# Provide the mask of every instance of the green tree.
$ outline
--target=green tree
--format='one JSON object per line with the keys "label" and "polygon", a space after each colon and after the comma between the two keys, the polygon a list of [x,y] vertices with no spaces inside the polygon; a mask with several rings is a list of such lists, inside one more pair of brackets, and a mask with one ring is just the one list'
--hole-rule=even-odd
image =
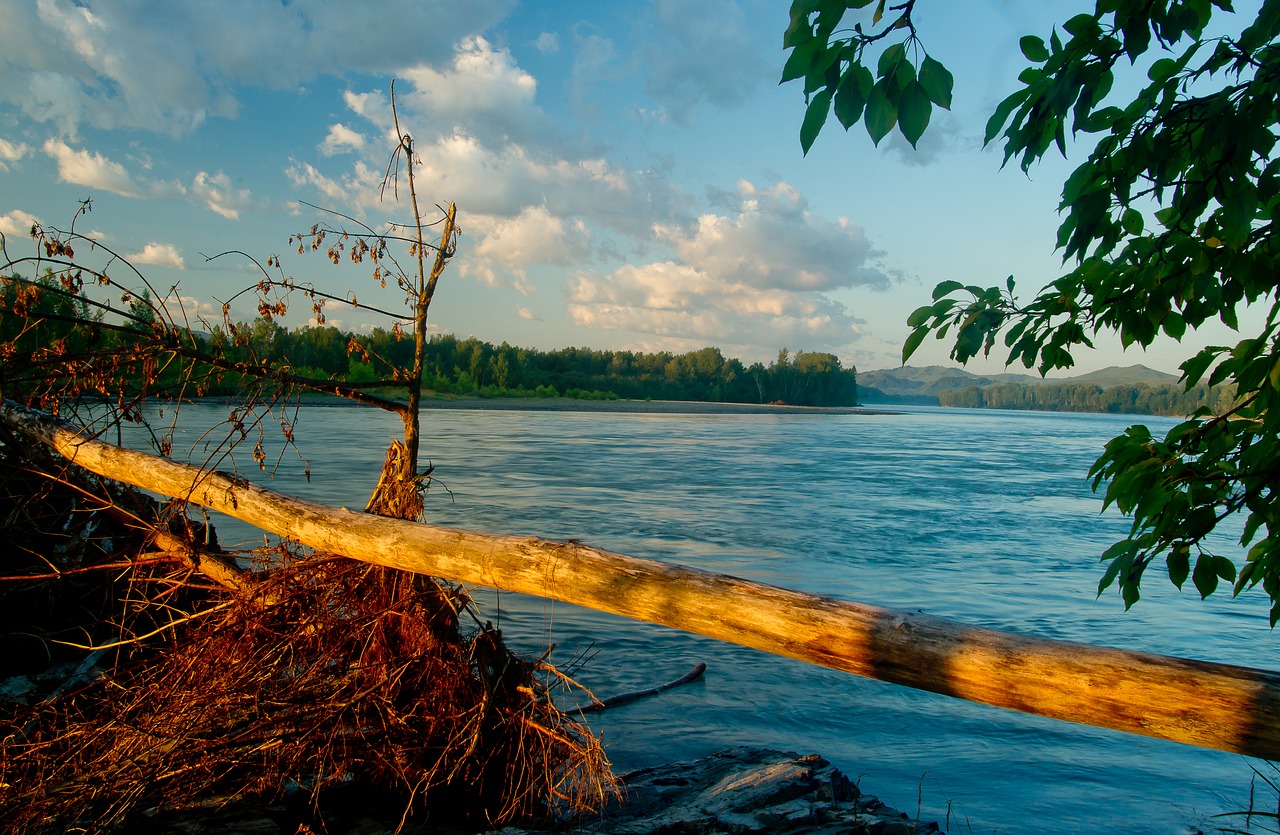
{"label": "green tree", "polygon": [[[1203,597],[1230,581],[1235,593],[1261,584],[1270,597],[1272,626],[1280,619],[1280,493],[1273,489],[1280,474],[1280,244],[1273,227],[1280,210],[1280,162],[1273,158],[1280,118],[1280,0],[1264,0],[1253,19],[1236,18],[1228,0],[1098,0],[1093,11],[1072,17],[1043,37],[1028,33],[1019,44],[1028,64],[1019,77],[1021,86],[998,105],[986,126],[986,141],[1003,143],[1004,158],[1028,172],[1053,146],[1065,156],[1067,132],[1093,148],[1063,185],[1058,243],[1068,270],[1028,300],[1018,298],[1013,277],[990,289],[947,281],[935,288],[932,303],[912,313],[904,362],[930,333],[953,340],[952,357],[962,363],[1003,343],[1012,361],[1046,372],[1072,366],[1073,352],[1101,333],[1116,333],[1124,346],[1147,347],[1159,337],[1181,340],[1184,334],[1216,320],[1238,331],[1241,311],[1252,304],[1265,321],[1236,344],[1205,348],[1181,364],[1183,386],[1230,384],[1236,396],[1224,409],[1202,409],[1160,438],[1138,425],[1110,442],[1090,472],[1096,489],[1133,519],[1130,535],[1103,553],[1106,568],[1098,592],[1116,583],[1127,607],[1137,601],[1145,569],[1161,558],[1179,588],[1189,578]],[[799,134],[807,151],[832,109],[846,129],[861,119],[877,143],[896,124],[910,142],[920,137],[932,106],[950,106],[951,76],[923,51],[916,29],[914,0],[887,8],[884,0],[850,29],[837,29],[847,12],[864,16],[873,1],[795,0],[784,44],[790,50],[782,80],[803,79],[808,106]],[[1245,562],[1238,566],[1213,545],[1209,535],[1230,517],[1241,518]],[[1126,71],[1137,91],[1131,98],[1111,95],[1116,74]],[[868,66],[876,49],[875,79]]]}

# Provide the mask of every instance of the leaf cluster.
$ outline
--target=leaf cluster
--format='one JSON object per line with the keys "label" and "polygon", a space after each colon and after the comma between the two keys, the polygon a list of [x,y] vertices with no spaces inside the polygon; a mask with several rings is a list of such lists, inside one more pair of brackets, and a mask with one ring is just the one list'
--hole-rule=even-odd
{"label": "leaf cluster", "polygon": [[[923,50],[912,19],[915,0],[888,7],[886,0],[877,1],[866,29],[861,19],[850,29],[838,29],[847,11],[865,14],[875,0],[836,2],[829,0],[793,0],[790,10],[790,24],[784,36],[784,49],[791,50],[783,69],[780,83],[803,79],[807,106],[800,132],[802,151],[807,154],[832,111],[846,131],[861,119],[876,145],[896,127],[913,148],[928,126],[934,106],[951,109],[953,75]],[[874,47],[898,31],[907,33],[903,41],[888,45],[873,58]]]}
{"label": "leaf cluster", "polygon": [[[1063,184],[1057,245],[1071,268],[1026,303],[1018,301],[1012,276],[1001,289],[945,282],[936,288],[933,302],[912,313],[904,363],[928,335],[954,338],[951,356],[962,363],[1003,343],[1009,361],[1048,372],[1073,366],[1073,352],[1101,332],[1115,333],[1124,347],[1146,348],[1161,338],[1181,341],[1186,334],[1214,321],[1238,331],[1246,308],[1267,314],[1259,331],[1233,345],[1206,347],[1181,365],[1184,386],[1231,384],[1237,402],[1220,415],[1205,409],[1157,440],[1141,427],[1113,440],[1090,472],[1107,503],[1134,517],[1131,535],[1102,555],[1108,565],[1099,590],[1117,583],[1127,606],[1136,601],[1145,567],[1163,557],[1171,580],[1180,587],[1188,577],[1203,596],[1228,580],[1236,593],[1260,583],[1272,600],[1271,624],[1280,620],[1280,509],[1271,487],[1280,471],[1280,335],[1277,331],[1280,243],[1273,230],[1280,208],[1280,163],[1274,157],[1280,113],[1280,1],[1266,0],[1255,18],[1234,35],[1205,36],[1214,14],[1232,11],[1227,0],[1142,3],[1125,0],[1099,0],[1093,13],[1074,16],[1044,39],[1027,35],[1020,43],[1029,65],[1020,77],[1023,86],[1000,103],[987,125],[986,142],[1003,140],[1004,158],[1028,170],[1053,146],[1065,155],[1067,134],[1090,137],[1094,148]],[[1207,544],[1210,532],[1237,513],[1245,517],[1240,541],[1249,554],[1241,568]],[[1125,63],[1135,65],[1145,56],[1146,82],[1129,102],[1110,103],[1114,74]]]}

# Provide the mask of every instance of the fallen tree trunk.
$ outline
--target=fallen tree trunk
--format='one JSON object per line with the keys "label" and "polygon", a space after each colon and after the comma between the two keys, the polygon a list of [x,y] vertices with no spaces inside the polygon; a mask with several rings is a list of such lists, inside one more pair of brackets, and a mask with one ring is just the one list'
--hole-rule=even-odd
{"label": "fallen tree trunk", "polygon": [[558,542],[531,537],[491,535],[382,517],[288,497],[238,478],[84,438],[70,425],[6,401],[0,409],[0,423],[52,448],[79,466],[103,476],[211,508],[319,550],[398,569],[557,600],[683,630],[844,671],[998,707],[1264,758],[1280,760],[1280,675],[1267,671],[1037,638],[969,626],[922,615],[802,593],[729,576],[607,552],[574,541]]}

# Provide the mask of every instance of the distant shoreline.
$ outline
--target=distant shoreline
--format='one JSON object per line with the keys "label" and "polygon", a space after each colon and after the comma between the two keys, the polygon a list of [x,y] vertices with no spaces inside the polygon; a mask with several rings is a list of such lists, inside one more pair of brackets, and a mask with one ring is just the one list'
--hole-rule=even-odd
{"label": "distant shoreline", "polygon": [[742,414],[760,415],[766,414],[885,415],[902,414],[898,412],[860,407],[827,407],[694,401],[648,400],[582,400],[571,398],[448,398],[424,397],[421,402],[421,409],[464,409],[506,411],[540,411],[653,414],[707,414],[711,415]]}
{"label": "distant shoreline", "polygon": [[[732,415],[800,414],[817,415],[899,415],[903,412],[875,408],[853,407],[829,407],[694,401],[656,400],[583,400],[572,398],[486,398],[424,395],[421,401],[421,410],[539,411],[636,414]],[[304,405],[329,406],[361,406],[366,404],[333,395],[306,396],[301,400]],[[200,402],[224,402],[231,398],[200,398]]]}

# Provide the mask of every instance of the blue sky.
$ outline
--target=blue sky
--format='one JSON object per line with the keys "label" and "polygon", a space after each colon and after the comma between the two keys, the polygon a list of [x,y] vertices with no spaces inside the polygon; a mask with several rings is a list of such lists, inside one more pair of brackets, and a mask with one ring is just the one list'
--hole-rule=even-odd
{"label": "blue sky", "polygon": [[[133,261],[157,287],[173,287],[187,309],[216,318],[222,302],[258,277],[244,258],[205,259],[228,249],[283,257],[285,273],[334,293],[352,290],[363,303],[399,309],[402,293],[372,284],[367,271],[332,268],[322,257],[294,255],[287,238],[324,218],[299,200],[339,210],[374,226],[410,215],[407,205],[379,200],[378,186],[391,152],[388,86],[395,77],[402,124],[416,139],[422,200],[457,203],[463,236],[432,307],[434,329],[540,349],[568,346],[684,351],[712,345],[748,361],[772,359],[779,349],[829,351],[862,370],[897,366],[907,317],[942,279],[992,285],[1011,273],[1030,290],[1060,274],[1053,247],[1059,191],[1070,165],[1052,158],[1026,177],[1014,167],[1001,171],[999,150],[980,148],[984,120],[1023,69],[1017,41],[1093,4],[1012,0],[920,4],[917,14],[924,44],[957,78],[953,112],[937,112],[917,151],[895,134],[875,148],[860,125],[846,135],[833,119],[805,159],[797,137],[805,102],[797,84],[778,85],[788,4],[782,0],[652,0],[577,2],[388,0],[351,4],[322,0],[205,3],[0,0],[0,223],[12,256],[23,253],[32,220],[65,228],[81,200],[93,198],[93,211],[76,226]],[[1191,351],[1187,345],[1124,355],[1104,344],[1077,358],[1079,370],[1141,362],[1170,372]],[[364,311],[330,306],[329,322],[355,331],[386,323]],[[948,363],[945,345],[929,340],[911,364]],[[299,302],[287,322],[305,325],[310,306]],[[241,319],[254,316],[253,304],[236,304]]]}

